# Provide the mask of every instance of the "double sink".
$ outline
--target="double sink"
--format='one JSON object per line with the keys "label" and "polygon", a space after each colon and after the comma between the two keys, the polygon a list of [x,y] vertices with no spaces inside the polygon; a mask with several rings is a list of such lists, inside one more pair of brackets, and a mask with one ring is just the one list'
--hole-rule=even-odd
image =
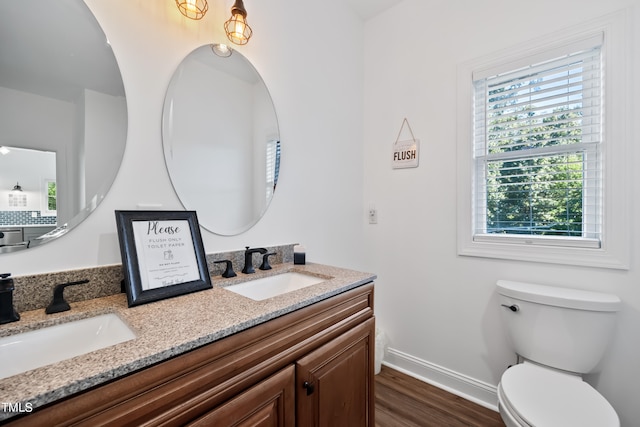
{"label": "double sink", "polygon": [[[117,314],[110,313],[47,327],[0,338],[0,379],[5,378],[31,370],[134,339],[137,335]],[[225,289],[256,301],[264,300],[326,281],[328,279],[292,271],[226,286]]]}

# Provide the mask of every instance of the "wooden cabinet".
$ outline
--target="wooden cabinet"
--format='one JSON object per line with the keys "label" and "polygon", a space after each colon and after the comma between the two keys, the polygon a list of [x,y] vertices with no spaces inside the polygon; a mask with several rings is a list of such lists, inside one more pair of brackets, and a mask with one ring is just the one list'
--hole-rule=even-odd
{"label": "wooden cabinet", "polygon": [[91,426],[103,425],[118,426],[225,426],[343,426],[347,427],[374,426],[374,404],[373,381],[374,346],[373,287],[371,283],[332,297],[129,375],[38,409],[30,414],[8,420],[8,425],[23,426],[64,425]]}
{"label": "wooden cabinet", "polygon": [[372,369],[374,345],[373,341],[375,336],[373,318],[328,343],[296,362],[296,377],[298,384],[297,408],[296,413],[297,425],[302,426],[334,427],[338,426],[353,427],[373,426],[374,407],[371,403],[373,394],[373,382],[369,373]]}
{"label": "wooden cabinet", "polygon": [[295,427],[295,370],[293,366],[289,366],[271,377],[265,380],[203,416],[188,425],[194,427],[220,426],[257,427]]}

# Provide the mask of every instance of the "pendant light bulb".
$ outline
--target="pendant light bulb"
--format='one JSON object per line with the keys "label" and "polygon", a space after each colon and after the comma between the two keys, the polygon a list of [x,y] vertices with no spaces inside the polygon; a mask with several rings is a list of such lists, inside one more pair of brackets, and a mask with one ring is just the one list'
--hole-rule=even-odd
{"label": "pendant light bulb", "polygon": [[185,16],[191,19],[196,20],[202,19],[206,13],[208,9],[208,5],[207,0],[176,0],[176,4],[181,13]]}
{"label": "pendant light bulb", "polygon": [[252,30],[246,20],[247,13],[242,0],[235,0],[235,2],[231,9],[231,18],[224,23],[225,32],[228,38],[232,43],[240,45],[247,44],[252,35]]}
{"label": "pendant light bulb", "polygon": [[227,57],[231,56],[232,52],[232,49],[228,46],[224,44],[213,44],[212,47],[213,52],[218,56],[223,57]]}

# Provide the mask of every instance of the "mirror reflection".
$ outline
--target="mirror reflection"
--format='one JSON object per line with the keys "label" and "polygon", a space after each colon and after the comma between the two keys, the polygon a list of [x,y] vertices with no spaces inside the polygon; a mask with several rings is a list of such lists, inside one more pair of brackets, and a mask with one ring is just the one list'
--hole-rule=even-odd
{"label": "mirror reflection", "polygon": [[[120,165],[126,140],[127,124],[126,98],[119,68],[104,33],[83,0],[59,0],[53,1],[21,0],[20,2],[0,2],[0,148],[0,249],[0,253],[24,249],[52,240],[66,233],[87,217],[101,202],[114,180]],[[39,157],[49,155],[48,166],[41,166]],[[23,194],[14,194],[15,183],[19,183]]]}
{"label": "mirror reflection", "polygon": [[280,160],[280,140],[276,113],[269,93],[262,79],[250,62],[236,50],[221,50],[221,45],[205,45],[196,49],[185,58],[176,70],[168,88],[163,113],[163,143],[166,162],[173,186],[184,207],[197,212],[200,225],[215,234],[232,235],[242,233],[254,225],[265,213],[273,196],[278,180]]}

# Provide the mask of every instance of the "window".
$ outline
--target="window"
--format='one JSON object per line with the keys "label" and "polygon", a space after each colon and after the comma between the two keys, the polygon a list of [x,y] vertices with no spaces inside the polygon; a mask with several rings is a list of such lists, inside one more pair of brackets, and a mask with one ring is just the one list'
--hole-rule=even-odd
{"label": "window", "polygon": [[42,216],[57,216],[57,192],[56,181],[51,179],[45,179],[43,183],[44,190],[43,193],[44,198],[43,203],[44,208],[40,211]]}
{"label": "window", "polygon": [[275,192],[279,175],[280,155],[281,148],[280,147],[280,141],[274,140],[267,141],[266,150],[266,200],[269,201]]}
{"label": "window", "polygon": [[494,55],[461,65],[458,74],[458,254],[464,255],[628,269],[628,243],[625,231],[627,221],[625,136],[627,123],[624,92],[627,66],[624,57],[624,20],[620,14]]}
{"label": "window", "polygon": [[509,237],[502,242],[573,246],[600,247],[601,223],[601,170],[600,153],[602,128],[601,111],[602,104],[601,71],[601,40],[591,40],[594,46],[536,64],[474,80],[474,162],[476,186],[474,204],[474,240]]}

